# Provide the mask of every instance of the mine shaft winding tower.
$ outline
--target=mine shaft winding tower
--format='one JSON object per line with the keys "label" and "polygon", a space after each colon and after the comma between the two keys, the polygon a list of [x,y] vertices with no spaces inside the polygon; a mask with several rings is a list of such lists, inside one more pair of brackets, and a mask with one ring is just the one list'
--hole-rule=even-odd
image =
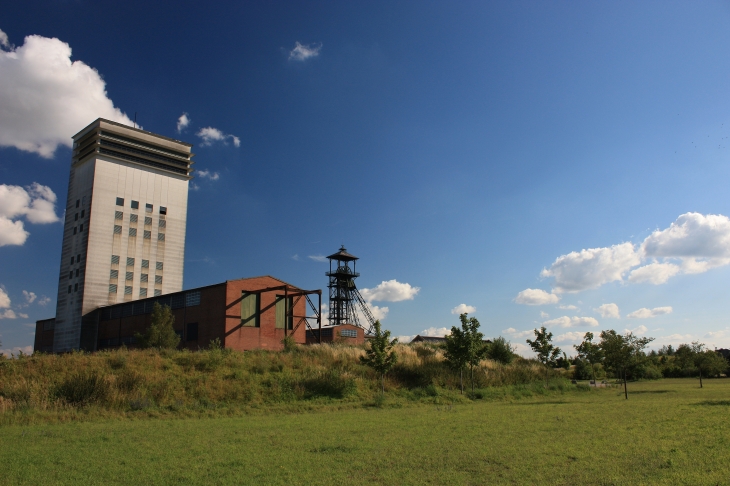
{"label": "mine shaft winding tower", "polygon": [[[355,280],[360,274],[356,272],[356,265],[357,257],[348,253],[343,244],[338,252],[327,257],[330,263],[330,270],[326,274],[329,278],[329,324],[335,326],[346,324],[355,325],[365,330],[367,334],[372,334],[375,320],[368,305],[359,292],[355,284]],[[361,318],[365,322],[360,322]]]}

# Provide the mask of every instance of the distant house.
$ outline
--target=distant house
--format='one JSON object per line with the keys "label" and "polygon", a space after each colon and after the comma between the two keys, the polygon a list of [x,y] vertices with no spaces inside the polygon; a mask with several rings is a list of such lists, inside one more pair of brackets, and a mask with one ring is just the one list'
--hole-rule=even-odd
{"label": "distant house", "polygon": [[730,360],[730,349],[719,348],[721,349],[716,349],[715,352],[719,354],[725,358],[726,360]]}

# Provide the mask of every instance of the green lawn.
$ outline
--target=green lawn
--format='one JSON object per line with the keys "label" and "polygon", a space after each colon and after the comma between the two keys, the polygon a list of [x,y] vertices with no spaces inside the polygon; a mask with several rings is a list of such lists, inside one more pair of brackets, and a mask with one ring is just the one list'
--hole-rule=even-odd
{"label": "green lawn", "polygon": [[514,401],[478,401],[454,406],[417,404],[396,408],[364,408],[321,413],[247,415],[233,418],[116,420],[49,425],[0,426],[0,481],[9,484],[384,484],[730,484],[730,379],[706,380],[704,390],[695,379],[630,383],[628,402],[618,388],[529,397]]}

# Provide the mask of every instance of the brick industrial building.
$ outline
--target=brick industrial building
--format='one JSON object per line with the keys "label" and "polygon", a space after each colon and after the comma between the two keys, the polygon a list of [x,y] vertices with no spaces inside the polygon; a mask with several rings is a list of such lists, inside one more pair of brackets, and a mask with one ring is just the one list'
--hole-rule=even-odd
{"label": "brick industrial building", "polygon": [[[155,303],[170,306],[175,319],[174,329],[181,338],[181,347],[193,350],[207,347],[212,340],[218,339],[225,348],[242,351],[254,349],[281,349],[284,336],[292,336],[297,343],[302,344],[306,342],[307,295],[318,294],[318,290],[308,292],[270,276],[263,276],[229,281],[217,284],[164,295],[101,307],[83,316],[80,349],[93,351],[125,345],[132,346],[136,345],[135,334],[143,332],[150,325],[152,309]],[[50,351],[48,347],[53,341],[53,318],[37,322],[35,350]],[[323,342],[329,341],[324,336],[328,332],[326,327],[323,333]],[[348,341],[358,341],[356,336]],[[352,331],[344,331],[348,336]]]}

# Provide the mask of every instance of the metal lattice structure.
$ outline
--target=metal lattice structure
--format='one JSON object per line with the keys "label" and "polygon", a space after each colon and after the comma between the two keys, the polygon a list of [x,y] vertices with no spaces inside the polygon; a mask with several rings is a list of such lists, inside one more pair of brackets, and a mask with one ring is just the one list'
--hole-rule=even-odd
{"label": "metal lattice structure", "polygon": [[329,277],[329,323],[333,326],[348,324],[354,325],[365,330],[366,334],[373,334],[375,319],[368,305],[356,287],[355,280],[359,275],[356,271],[356,262],[359,258],[348,253],[343,244],[338,252],[327,257],[330,262],[330,271],[325,274]]}

